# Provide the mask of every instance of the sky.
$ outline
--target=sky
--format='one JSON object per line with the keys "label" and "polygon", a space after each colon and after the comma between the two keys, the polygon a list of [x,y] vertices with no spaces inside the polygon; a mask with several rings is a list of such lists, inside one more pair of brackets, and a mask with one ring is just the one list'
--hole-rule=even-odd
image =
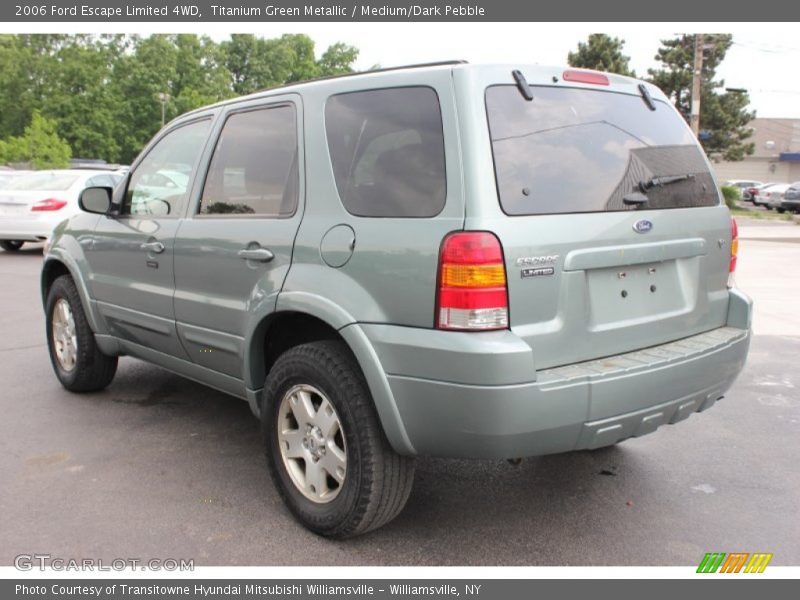
{"label": "sky", "polygon": [[[204,33],[218,40],[226,38],[231,32],[253,33],[266,37],[276,37],[286,33],[306,33],[316,41],[318,54],[331,44],[340,41],[357,47],[361,51],[356,66],[360,71],[377,64],[384,67],[461,58],[474,63],[533,63],[555,65],[566,64],[567,54],[591,33],[600,32],[625,39],[624,53],[631,57],[631,65],[640,76],[646,75],[648,68],[659,66],[654,59],[660,40],[684,32],[734,33],[734,43],[717,74],[728,87],[747,89],[750,93],[751,105],[759,117],[784,118],[800,118],[800,40],[795,23],[442,23],[280,23],[249,22],[243,23],[39,23],[30,25],[30,32],[143,33],[168,33],[185,32]],[[13,24],[0,24],[0,32]]]}

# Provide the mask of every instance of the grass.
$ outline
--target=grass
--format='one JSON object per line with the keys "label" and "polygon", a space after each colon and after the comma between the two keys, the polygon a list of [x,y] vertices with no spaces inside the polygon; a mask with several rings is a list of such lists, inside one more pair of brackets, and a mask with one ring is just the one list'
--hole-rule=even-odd
{"label": "grass", "polygon": [[756,210],[748,208],[739,207],[731,210],[731,214],[735,217],[748,218],[767,220],[791,221],[792,217],[792,213],[788,213],[780,214],[775,211],[760,210]]}

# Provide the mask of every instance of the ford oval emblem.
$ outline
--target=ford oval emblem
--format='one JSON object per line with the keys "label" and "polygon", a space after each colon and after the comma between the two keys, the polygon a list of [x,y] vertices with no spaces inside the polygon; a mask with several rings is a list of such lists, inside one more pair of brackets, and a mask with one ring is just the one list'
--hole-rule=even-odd
{"label": "ford oval emblem", "polygon": [[638,233],[642,234],[651,231],[653,228],[653,224],[651,221],[643,219],[638,221],[633,224],[633,230]]}

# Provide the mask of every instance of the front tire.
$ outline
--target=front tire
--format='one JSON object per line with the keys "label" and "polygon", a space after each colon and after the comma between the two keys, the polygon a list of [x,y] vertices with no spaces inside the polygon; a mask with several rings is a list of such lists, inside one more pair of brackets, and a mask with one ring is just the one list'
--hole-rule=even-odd
{"label": "front tire", "polygon": [[14,240],[0,240],[0,248],[8,252],[16,252],[20,250],[24,244],[24,241]]}
{"label": "front tire", "polygon": [[344,539],[378,528],[395,518],[404,507],[413,485],[414,459],[396,454],[386,439],[361,370],[346,345],[337,341],[322,341],[296,346],[280,356],[269,373],[265,385],[262,412],[262,430],[270,473],[279,492],[293,515],[311,531],[330,538]]}
{"label": "front tire", "polygon": [[62,275],[53,282],[48,292],[46,308],[47,341],[51,362],[56,375],[63,387],[73,392],[89,392],[98,391],[108,386],[113,379],[117,368],[117,357],[103,354],[95,342],[94,335],[88,323],[75,283],[69,275]]}

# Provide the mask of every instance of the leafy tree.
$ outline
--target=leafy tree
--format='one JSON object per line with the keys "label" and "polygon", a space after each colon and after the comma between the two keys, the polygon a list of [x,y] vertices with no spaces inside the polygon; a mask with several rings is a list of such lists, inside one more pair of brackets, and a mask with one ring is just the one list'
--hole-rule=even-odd
{"label": "leafy tree", "polygon": [[[162,96],[166,120],[204,105],[269,87],[316,77],[349,72],[358,55],[356,48],[339,43],[331,45],[317,61],[313,41],[306,35],[294,34],[272,39],[259,38],[252,35],[233,35],[230,40],[218,43],[208,37],[189,34],[140,36],[130,35],[106,35],[27,34],[23,35],[0,35],[0,140],[22,136],[36,111],[54,122],[59,136],[70,145],[76,156],[129,163],[161,126]],[[13,142],[4,143],[5,153]]]}
{"label": "leafy tree", "polygon": [[35,110],[30,124],[26,127],[22,136],[12,137],[6,141],[0,141],[0,162],[17,163],[31,163],[36,169],[49,168],[63,168],[68,166],[71,155],[71,150],[69,144],[57,135],[55,121],[43,117],[39,112]]}
{"label": "leafy tree", "polygon": [[320,70],[320,75],[336,75],[350,73],[353,71],[352,66],[358,57],[359,51],[354,47],[340,42],[332,45],[323,53],[317,64]]}
{"label": "leafy tree", "polygon": [[635,76],[634,71],[630,69],[629,62],[630,58],[622,53],[624,40],[602,33],[590,34],[587,43],[579,42],[577,51],[568,53],[568,64],[574,67],[592,69],[628,76]]}
{"label": "leafy tree", "polygon": [[[754,151],[754,144],[747,141],[751,134],[748,124],[756,114],[747,110],[749,99],[748,93],[723,91],[724,81],[715,79],[716,70],[723,60],[732,43],[732,36],[728,34],[713,35],[705,34],[703,39],[705,43],[703,72],[701,78],[701,109],[700,116],[701,142],[707,153],[720,155],[726,160],[741,160]],[[655,58],[662,63],[662,68],[649,70],[651,81],[665,92],[688,122],[690,118],[692,81],[694,68],[695,35],[683,35],[673,39],[663,40]]]}
{"label": "leafy tree", "polygon": [[249,34],[233,34],[230,41],[221,43],[221,49],[225,57],[225,65],[231,76],[233,90],[237,94],[248,94],[259,90],[284,84],[324,76],[352,72],[352,66],[358,55],[358,49],[341,43],[334,44],[327,49],[319,60],[315,60],[314,43],[309,37],[303,34],[289,34],[273,39],[262,39]]}

